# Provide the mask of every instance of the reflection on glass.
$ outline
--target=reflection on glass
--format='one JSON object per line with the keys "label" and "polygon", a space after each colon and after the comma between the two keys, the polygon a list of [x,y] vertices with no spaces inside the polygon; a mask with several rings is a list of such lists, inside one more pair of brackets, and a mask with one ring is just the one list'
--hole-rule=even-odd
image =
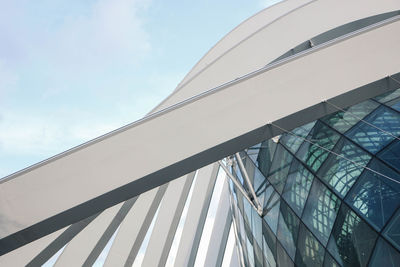
{"label": "reflection on glass", "polygon": [[294,259],[296,248],[299,224],[299,220],[297,217],[283,201],[280,207],[280,211],[277,236],[282,245],[286,250],[289,256]]}
{"label": "reflection on glass", "polygon": [[390,101],[399,97],[400,97],[400,89],[397,89],[381,95],[376,97],[375,96],[375,100],[379,101],[381,103],[386,103]]}
{"label": "reflection on glass", "polygon": [[290,165],[292,162],[293,158],[291,155],[282,145],[278,144],[276,152],[270,170],[268,179],[274,186],[279,193],[281,193],[285,184],[286,179],[289,171]]}
{"label": "reflection on glass", "polygon": [[294,267],[294,264],[288,255],[279,242],[277,242],[277,256],[278,266],[293,267]]}
{"label": "reflection on glass", "polygon": [[396,141],[396,142],[389,144],[383,151],[378,154],[378,157],[394,168],[398,170],[400,173],[400,141]]}
{"label": "reflection on glass", "polygon": [[[313,121],[315,122],[312,122],[297,128],[291,131],[294,135],[290,134],[283,134],[280,140],[280,142],[286,146],[292,153],[296,153],[301,144],[302,144],[303,140],[304,139],[301,139],[306,137],[315,124],[317,122]],[[302,138],[296,137],[298,136],[302,137]]]}
{"label": "reflection on glass", "polygon": [[[346,201],[361,215],[379,230],[383,227],[389,218],[400,204],[400,185],[395,183],[380,175],[371,171],[365,170],[346,198]],[[386,176],[400,181],[400,175],[384,165],[384,164],[377,160],[373,160],[369,166],[372,169]]]}
{"label": "reflection on glass", "polygon": [[324,263],[324,265],[322,266],[327,267],[340,267],[340,266],[326,250],[325,256]]}
{"label": "reflection on glass", "polygon": [[377,244],[370,262],[369,266],[374,267],[396,267],[400,266],[400,253],[397,251],[381,238],[377,241]]}
{"label": "reflection on glass", "polygon": [[282,194],[283,197],[296,213],[300,217],[302,213],[311,185],[313,180],[313,176],[302,164],[295,160],[292,165],[289,173],[285,187]]}
{"label": "reflection on glass", "polygon": [[381,106],[365,118],[365,122],[366,121],[376,127],[373,127],[362,121],[361,121],[350,130],[346,135],[347,136],[361,146],[370,152],[374,154],[381,150],[385,146],[394,139],[394,136],[400,136],[400,115],[399,113],[388,108],[383,106]]}
{"label": "reflection on glass", "polygon": [[302,223],[301,225],[298,240],[296,259],[296,265],[300,267],[317,267],[322,266],[324,258],[325,249],[318,241],[306,228]]}
{"label": "reflection on glass", "polygon": [[388,225],[385,229],[384,234],[395,247],[400,250],[400,209],[398,209],[396,213],[388,224]]}
{"label": "reflection on glass", "polygon": [[264,220],[262,224],[263,228],[263,245],[264,243],[263,249],[264,257],[268,265],[266,266],[275,267],[276,265],[276,237]]}
{"label": "reflection on glass", "polygon": [[340,210],[328,244],[328,249],[331,254],[337,261],[337,262],[343,266],[355,267],[360,266],[366,266],[377,236],[376,232],[374,231],[352,211],[343,204]]}
{"label": "reflection on glass", "polygon": [[358,177],[364,169],[362,166],[366,166],[371,158],[372,157],[363,150],[342,137],[338,143],[334,151],[338,154],[344,157],[337,156],[331,153],[328,158],[318,172],[318,176],[334,189],[341,197],[345,196]]}
{"label": "reflection on glass", "polygon": [[320,120],[323,121],[333,128],[337,130],[341,133],[344,133],[354,125],[361,119],[363,118],[380,105],[372,100],[368,100],[363,102],[346,109],[346,112],[340,111],[335,113],[331,115],[326,116]]}
{"label": "reflection on glass", "polygon": [[341,201],[325,186],[315,178],[306,206],[302,219],[323,245],[326,245],[338,211],[340,206]]}
{"label": "reflection on glass", "polygon": [[[256,161],[260,170],[264,175],[266,177],[267,177],[271,166],[277,144],[271,139],[270,139],[261,143],[261,144],[257,159]],[[252,153],[251,149],[250,151],[249,149],[248,153]]]}
{"label": "reflection on glass", "polygon": [[[339,135],[327,126],[322,123],[318,121],[312,130],[307,138],[311,143],[304,141],[297,153],[297,157],[307,164],[312,170],[316,172],[325,160],[329,154],[328,150],[332,150],[334,146],[340,137]],[[327,149],[325,150],[319,147]]]}
{"label": "reflection on glass", "polygon": [[277,230],[278,219],[280,202],[280,198],[278,194],[273,188],[274,187],[270,186],[266,189],[265,193],[264,202],[264,212],[265,216],[263,217],[273,232],[276,234]]}

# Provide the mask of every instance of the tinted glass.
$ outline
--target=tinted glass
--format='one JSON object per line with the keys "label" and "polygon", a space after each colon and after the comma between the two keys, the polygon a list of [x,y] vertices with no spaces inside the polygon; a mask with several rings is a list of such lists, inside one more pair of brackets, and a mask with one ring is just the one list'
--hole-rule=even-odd
{"label": "tinted glass", "polygon": [[335,129],[342,133],[346,132],[349,129],[354,125],[361,119],[363,118],[376,108],[380,105],[379,104],[370,100],[366,101],[346,109],[346,112],[340,111],[333,114],[320,119]]}
{"label": "tinted glass", "polygon": [[313,175],[300,163],[296,160],[292,164],[282,196],[291,207],[296,213],[300,217],[302,213],[313,179]]}
{"label": "tinted glass", "polygon": [[302,144],[303,140],[302,138],[306,138],[308,134],[313,127],[315,123],[315,121],[302,126],[297,128],[291,131],[294,135],[290,134],[285,134],[281,136],[280,142],[285,145],[288,149],[294,153],[296,153],[301,144]]}
{"label": "tinted glass", "polygon": [[314,181],[306,206],[304,213],[302,218],[305,223],[319,240],[322,244],[326,245],[336,217],[338,211],[341,203],[340,199],[333,194],[328,188],[316,179]]}
{"label": "tinted glass", "polygon": [[299,219],[297,217],[289,208],[284,202],[281,202],[280,209],[279,221],[278,226],[278,232],[277,236],[282,245],[286,250],[289,256],[294,259],[296,248],[297,239],[299,223]]}
{"label": "tinted glass", "polygon": [[398,209],[396,213],[388,224],[384,231],[384,234],[395,247],[400,250],[400,209],[399,211]]}
{"label": "tinted glass", "polygon": [[378,229],[382,228],[393,213],[400,203],[400,185],[389,180],[387,177],[400,181],[400,175],[386,166],[378,160],[373,160],[369,166],[369,167],[382,175],[366,170],[364,172],[352,189],[346,198],[346,201],[362,216],[366,219]]}
{"label": "tinted glass", "polygon": [[340,210],[328,244],[328,249],[331,254],[337,261],[337,262],[343,266],[355,267],[360,266],[366,266],[377,237],[377,233],[352,211],[343,204],[341,210]]}
{"label": "tinted glass", "polygon": [[389,144],[382,152],[378,154],[378,157],[394,168],[400,171],[400,141],[396,141],[396,142]]}
{"label": "tinted glass", "polygon": [[276,234],[277,230],[278,219],[280,202],[280,198],[278,194],[272,187],[273,186],[269,186],[266,190],[265,192],[264,203],[264,212],[265,216],[263,217],[273,232]]}
{"label": "tinted glass", "polygon": [[[346,135],[364,148],[375,155],[379,150],[385,146],[397,136],[400,134],[400,115],[399,113],[388,108],[383,106],[381,106],[364,119],[370,124],[361,121],[350,130]],[[368,124],[374,125],[374,127]]]}
{"label": "tinted glass", "polygon": [[279,193],[281,193],[285,184],[288,172],[293,159],[291,155],[282,145],[278,144],[276,152],[273,160],[268,179],[274,186]]}
{"label": "tinted glass", "polygon": [[335,148],[335,152],[342,156],[337,156],[331,153],[328,158],[318,172],[318,176],[323,180],[337,193],[343,198],[347,193],[358,177],[364,169],[362,166],[366,166],[371,158],[369,154],[346,139],[342,138]]}
{"label": "tinted glass", "polygon": [[322,266],[324,258],[325,249],[311,233],[301,224],[298,240],[296,259],[296,265],[300,267],[317,267]]}
{"label": "tinted glass", "polygon": [[[314,171],[317,171],[328,155],[329,153],[328,151],[332,149],[338,140],[340,136],[336,132],[320,122],[317,122],[307,138],[312,144],[308,142],[304,142],[301,146],[296,155],[304,162]],[[319,147],[327,149],[327,151]]]}
{"label": "tinted glass", "polygon": [[372,257],[371,258],[369,266],[374,267],[396,267],[400,266],[400,255],[398,251],[397,251],[381,238],[380,237],[378,241]]}

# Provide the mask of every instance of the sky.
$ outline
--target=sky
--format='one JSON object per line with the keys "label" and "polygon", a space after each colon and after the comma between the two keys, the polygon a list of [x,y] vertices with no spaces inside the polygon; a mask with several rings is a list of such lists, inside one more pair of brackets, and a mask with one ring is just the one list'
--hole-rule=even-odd
{"label": "sky", "polygon": [[203,55],[220,39],[242,21],[275,1],[271,0],[246,1],[242,0],[199,1],[153,0],[39,0],[35,1],[21,0],[0,0],[0,178],[141,118],[169,94]]}

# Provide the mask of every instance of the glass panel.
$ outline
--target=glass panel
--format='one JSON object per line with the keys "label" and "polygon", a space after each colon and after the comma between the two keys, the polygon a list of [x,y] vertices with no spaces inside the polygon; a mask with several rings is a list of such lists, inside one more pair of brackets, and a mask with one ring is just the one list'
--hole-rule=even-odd
{"label": "glass panel", "polygon": [[253,207],[252,212],[252,224],[253,222],[252,229],[253,238],[254,254],[255,258],[256,266],[262,266],[263,258],[262,248],[263,244],[262,237],[262,220],[261,218],[255,210]]}
{"label": "glass panel", "polygon": [[307,139],[311,141],[313,144],[306,142],[303,143],[297,153],[297,157],[307,164],[313,171],[317,171],[321,165],[328,156],[329,152],[318,147],[323,147],[326,149],[331,150],[334,146],[338,140],[340,136],[327,126],[321,123],[322,122],[317,122],[315,126],[311,131]]}
{"label": "glass panel", "polygon": [[289,256],[294,259],[296,248],[297,239],[299,223],[299,219],[297,217],[283,201],[280,206],[280,211],[278,227],[278,232],[277,237],[278,239],[286,250]]}
{"label": "glass panel", "polygon": [[273,160],[273,161],[269,174],[270,175],[268,178],[272,185],[273,184],[277,191],[281,194],[282,191],[286,181],[287,175],[289,171],[290,165],[293,159],[292,155],[281,145],[279,143]]}
{"label": "glass panel", "polygon": [[375,128],[361,121],[346,134],[349,138],[353,140],[358,144],[370,152],[374,154],[376,153],[394,139],[393,135],[394,136],[398,136],[400,133],[400,114],[386,107],[381,106],[368,116],[364,120],[378,128]]}
{"label": "glass panel", "polygon": [[281,267],[294,267],[294,264],[288,255],[280,244],[281,243],[277,242],[277,256],[278,266]]}
{"label": "glass panel", "polygon": [[323,266],[326,267],[340,267],[340,266],[326,250],[324,264]]}
{"label": "glass panel", "polygon": [[310,189],[313,179],[313,175],[300,163],[295,159],[290,170],[284,190],[282,194],[283,197],[296,213],[300,218]]}
{"label": "glass panel", "polygon": [[[318,172],[318,176],[323,180],[337,193],[343,198],[347,193],[358,177],[364,169],[362,166],[366,166],[371,158],[369,154],[346,139],[342,138],[334,149],[335,152],[343,156],[342,158],[331,153],[328,158]],[[356,161],[356,164],[352,163]]]}
{"label": "glass panel", "polygon": [[265,192],[264,205],[264,212],[265,216],[263,217],[274,233],[276,236],[277,229],[279,210],[280,202],[280,198],[278,194],[273,188],[272,186],[269,186]]}
{"label": "glass panel", "polygon": [[397,98],[393,100],[385,104],[400,112],[400,98]]}
{"label": "glass panel", "polygon": [[376,97],[375,96],[375,100],[379,101],[381,103],[385,103],[394,99],[400,97],[400,89],[396,89],[398,90],[391,91],[389,92]]}
{"label": "glass panel", "polygon": [[400,141],[396,141],[396,142],[391,144],[378,154],[378,157],[394,168],[400,171]]}
{"label": "glass panel", "polygon": [[398,251],[397,251],[381,238],[379,238],[373,255],[370,262],[369,266],[374,267],[396,267],[400,266],[400,255]]}
{"label": "glass panel", "polygon": [[400,250],[400,209],[398,209],[395,215],[391,220],[386,228],[384,232],[384,234],[392,244]]}
{"label": "glass panel", "polygon": [[367,100],[367,101],[360,103],[344,110],[349,111],[347,112],[340,111],[333,114],[320,119],[335,129],[342,133],[346,132],[349,129],[359,121],[359,118],[363,118],[379,106],[379,104],[371,100]]}
{"label": "glass panel", "polygon": [[306,228],[302,223],[300,230],[298,240],[296,259],[296,265],[302,267],[315,267],[322,266],[324,258],[325,249],[317,240]]}
{"label": "glass panel", "polygon": [[[261,142],[261,146],[259,151],[258,156],[256,161],[260,170],[264,175],[266,177],[267,177],[272,163],[272,159],[273,159],[277,144],[271,139]],[[251,154],[251,151],[247,152]]]}
{"label": "glass panel", "polygon": [[[371,223],[375,227],[379,230],[383,227],[400,203],[400,185],[391,181],[386,178],[371,171],[365,170],[346,198],[346,200],[357,212]],[[400,181],[400,175],[379,161],[374,159],[369,166],[372,169],[393,179]]]}
{"label": "glass panel", "polygon": [[339,198],[335,196],[332,192],[317,179],[314,179],[314,181],[306,206],[302,219],[323,245],[326,246],[331,231],[341,202]]}
{"label": "glass panel", "polygon": [[360,266],[366,266],[367,263],[377,237],[377,233],[344,204],[340,210],[328,245],[328,249],[332,256],[343,266],[355,267]]}
{"label": "glass panel", "polygon": [[267,224],[263,221],[262,225],[263,227],[263,244],[264,244],[263,248],[264,256],[268,265],[268,267],[271,267],[276,266],[276,237]]}
{"label": "glass panel", "polygon": [[[303,141],[303,139],[290,134],[283,134],[280,140],[281,143],[285,145],[288,149],[294,153],[296,153]],[[304,138],[306,138],[306,137],[315,124],[317,122],[314,122],[316,121],[312,122],[297,128],[291,131],[293,133],[298,136],[300,136]]]}

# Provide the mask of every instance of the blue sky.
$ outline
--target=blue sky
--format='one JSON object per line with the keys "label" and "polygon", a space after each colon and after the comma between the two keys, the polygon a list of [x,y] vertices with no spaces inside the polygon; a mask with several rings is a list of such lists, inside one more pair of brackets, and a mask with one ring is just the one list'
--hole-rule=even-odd
{"label": "blue sky", "polygon": [[0,0],[0,178],[140,118],[170,93],[189,70],[216,42],[243,20],[275,1],[271,0],[246,1],[242,0],[199,1],[151,0],[39,0],[35,1],[21,0]]}

